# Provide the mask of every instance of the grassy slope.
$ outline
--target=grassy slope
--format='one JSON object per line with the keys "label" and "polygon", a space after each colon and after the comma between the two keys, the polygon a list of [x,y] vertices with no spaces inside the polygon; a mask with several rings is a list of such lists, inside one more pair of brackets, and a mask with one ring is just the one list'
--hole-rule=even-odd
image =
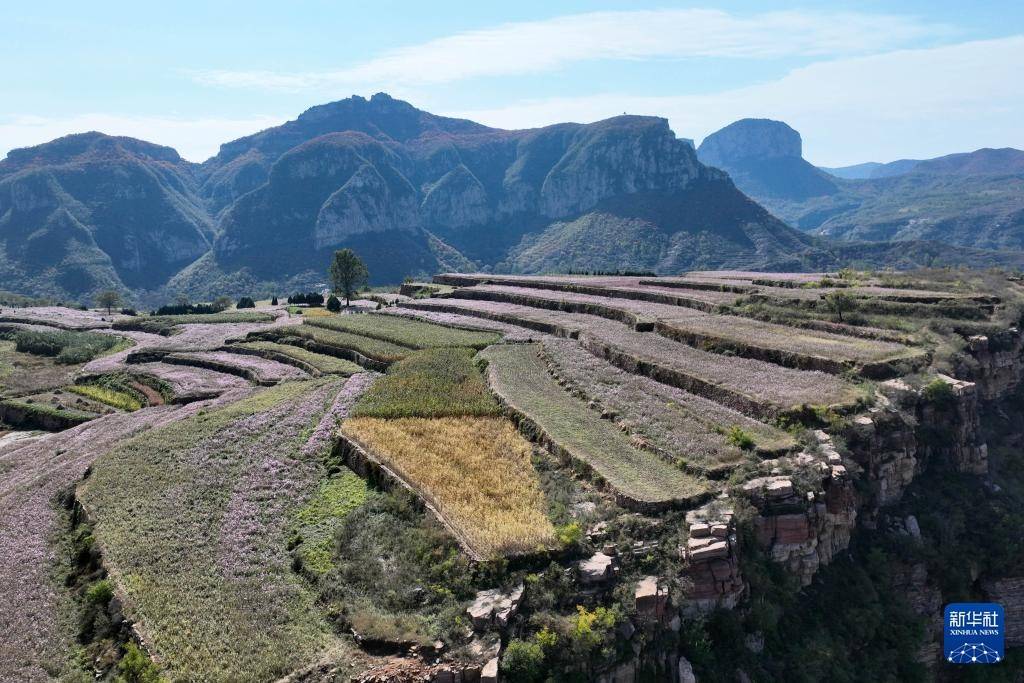
{"label": "grassy slope", "polygon": [[291,382],[265,391],[236,404],[140,436],[115,448],[97,461],[93,474],[80,489],[80,497],[96,520],[95,533],[118,587],[126,593],[131,610],[173,679],[262,680],[275,678],[310,660],[334,642],[304,583],[290,570],[285,538],[288,515],[315,493],[322,468],[320,454],[305,452],[302,446],[340,384],[336,381]]}
{"label": "grassy slope", "polygon": [[406,347],[361,335],[335,331],[306,324],[299,326],[283,327],[261,333],[261,336],[271,336],[277,339],[285,339],[292,337],[310,340],[318,344],[339,349],[349,349],[369,358],[387,363],[403,358],[410,353],[410,349]]}
{"label": "grassy slope", "polygon": [[631,497],[641,501],[664,502],[700,494],[705,486],[698,480],[667,463],[658,456],[634,447],[627,436],[607,420],[603,420],[582,401],[571,396],[551,378],[534,345],[501,345],[488,348],[481,354],[489,363],[491,386],[516,409],[526,414],[556,441],[577,458],[590,466],[614,488]]}

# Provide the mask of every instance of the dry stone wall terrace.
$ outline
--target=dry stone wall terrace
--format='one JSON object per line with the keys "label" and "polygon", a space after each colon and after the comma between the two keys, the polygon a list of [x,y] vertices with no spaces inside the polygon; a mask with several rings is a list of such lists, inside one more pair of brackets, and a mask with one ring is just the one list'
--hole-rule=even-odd
{"label": "dry stone wall terrace", "polygon": [[578,339],[587,350],[628,372],[643,375],[664,383],[711,399],[753,417],[768,419],[807,412],[808,406],[832,407],[840,411],[851,411],[864,397],[863,391],[850,383],[826,373],[797,370],[754,359],[730,357],[697,349],[654,334],[637,332],[619,323],[594,316],[543,310],[497,302],[449,299],[437,299],[404,304],[416,310],[430,310],[476,316],[519,325],[558,336]]}
{"label": "dry stone wall terrace", "polygon": [[892,376],[920,368],[929,361],[927,352],[900,344],[763,322],[738,316],[724,317],[678,306],[568,292],[544,292],[521,287],[484,284],[455,290],[450,297],[504,302],[551,310],[590,314],[621,322],[639,331],[655,330],[661,335],[691,345],[768,361],[792,367],[836,373],[855,368],[870,376]]}

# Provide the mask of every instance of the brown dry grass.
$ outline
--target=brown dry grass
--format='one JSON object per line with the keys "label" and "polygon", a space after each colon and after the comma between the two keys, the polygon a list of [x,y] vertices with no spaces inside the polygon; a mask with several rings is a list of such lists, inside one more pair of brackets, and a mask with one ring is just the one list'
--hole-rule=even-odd
{"label": "brown dry grass", "polygon": [[362,444],[419,490],[464,537],[475,550],[485,557],[531,551],[552,544],[553,527],[546,514],[546,502],[530,457],[531,447],[506,419],[495,417],[447,417],[443,418],[353,418],[343,422],[342,431]]}

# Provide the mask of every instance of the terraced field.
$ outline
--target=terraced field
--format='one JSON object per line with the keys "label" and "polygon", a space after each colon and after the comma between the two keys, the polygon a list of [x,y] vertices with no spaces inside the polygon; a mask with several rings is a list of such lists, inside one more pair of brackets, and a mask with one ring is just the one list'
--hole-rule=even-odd
{"label": "terraced field", "polygon": [[759,360],[734,357],[700,350],[653,333],[636,332],[625,325],[595,316],[537,309],[511,304],[461,299],[430,299],[402,304],[417,310],[431,310],[478,316],[527,327],[562,337],[577,338],[588,351],[629,372],[639,374],[710,399],[754,417],[767,418],[803,413],[810,407],[830,407],[845,411],[853,409],[866,395],[861,388],[836,376],[816,371],[802,371]]}
{"label": "terraced field", "polygon": [[402,359],[412,351],[411,347],[402,346],[394,343],[357,334],[342,332],[307,324],[271,329],[251,333],[248,340],[266,340],[280,343],[301,345],[311,351],[350,360],[375,370],[382,369],[392,362]]}
{"label": "terraced field", "polygon": [[490,332],[463,329],[396,317],[382,317],[375,314],[353,314],[349,315],[309,319],[305,324],[346,333],[357,334],[411,348],[418,349],[444,347],[463,347],[481,349],[500,340],[500,335]]}
{"label": "terraced field", "polygon": [[706,494],[707,485],[653,453],[637,448],[624,433],[587,406],[585,402],[570,395],[551,377],[536,345],[495,345],[480,353],[488,363],[488,378],[493,389],[521,421],[521,428],[547,443],[606,483],[622,504],[643,509],[655,509],[692,502]]}
{"label": "terraced field", "polygon": [[554,543],[554,529],[546,513],[547,505],[531,462],[531,447],[508,421],[501,417],[461,417],[389,419],[358,417],[345,421],[342,428],[344,434],[369,448],[389,468],[418,491],[439,513],[471,551],[484,558],[543,550]]}
{"label": "terraced field", "polygon": [[451,297],[503,302],[540,308],[596,315],[618,321],[637,329],[653,329],[664,336],[695,346],[732,352],[740,356],[776,362],[791,367],[814,369],[837,373],[850,369],[857,369],[870,376],[888,377],[906,373],[927,364],[927,352],[895,343],[783,326],[734,316],[728,318],[678,306],[564,292],[549,292],[518,287],[494,285],[478,285],[456,290]]}
{"label": "terraced field", "polygon": [[233,353],[245,353],[260,356],[283,363],[292,364],[312,374],[323,374],[352,375],[362,371],[362,367],[353,362],[319,353],[315,353],[298,346],[264,341],[236,343],[224,349]]}
{"label": "terraced field", "polygon": [[142,435],[117,446],[94,463],[93,474],[79,490],[79,498],[96,522],[93,532],[125,601],[127,612],[140,621],[146,635],[172,677],[205,680],[264,680],[276,677],[317,657],[334,639],[313,604],[312,594],[290,567],[286,534],[289,515],[317,492],[323,453],[304,448],[313,429],[341,389],[339,380],[286,383],[234,404]]}
{"label": "terraced field", "polygon": [[291,365],[258,356],[233,353],[225,351],[212,351],[208,352],[178,352],[169,354],[163,357],[162,362],[171,364],[197,367],[242,377],[256,384],[268,386],[287,380],[303,379],[309,377],[308,373]]}
{"label": "terraced field", "polygon": [[664,454],[689,469],[715,475],[727,472],[744,458],[747,452],[728,435],[742,433],[752,440],[751,448],[762,455],[773,455],[794,449],[797,444],[791,435],[705,398],[665,385],[646,377],[629,373],[595,357],[570,340],[548,338],[543,341],[543,354],[556,378],[567,383],[567,388],[581,392],[586,399],[596,401],[602,410],[614,412],[616,421],[643,439],[648,447]]}

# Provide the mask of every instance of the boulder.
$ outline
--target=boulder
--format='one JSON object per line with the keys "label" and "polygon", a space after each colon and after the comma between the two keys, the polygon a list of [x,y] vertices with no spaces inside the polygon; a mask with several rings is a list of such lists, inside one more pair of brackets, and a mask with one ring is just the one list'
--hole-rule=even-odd
{"label": "boulder", "polygon": [[668,602],[669,593],[666,587],[659,585],[659,580],[657,576],[646,576],[639,581],[635,589],[635,607],[638,614],[645,617],[659,618],[664,615]]}
{"label": "boulder", "polygon": [[480,683],[498,683],[499,660],[497,656],[488,661],[482,670],[480,678]]}
{"label": "boulder", "polygon": [[614,574],[614,558],[600,551],[588,559],[580,561],[578,564],[581,582],[586,585],[602,583],[611,578]]}

